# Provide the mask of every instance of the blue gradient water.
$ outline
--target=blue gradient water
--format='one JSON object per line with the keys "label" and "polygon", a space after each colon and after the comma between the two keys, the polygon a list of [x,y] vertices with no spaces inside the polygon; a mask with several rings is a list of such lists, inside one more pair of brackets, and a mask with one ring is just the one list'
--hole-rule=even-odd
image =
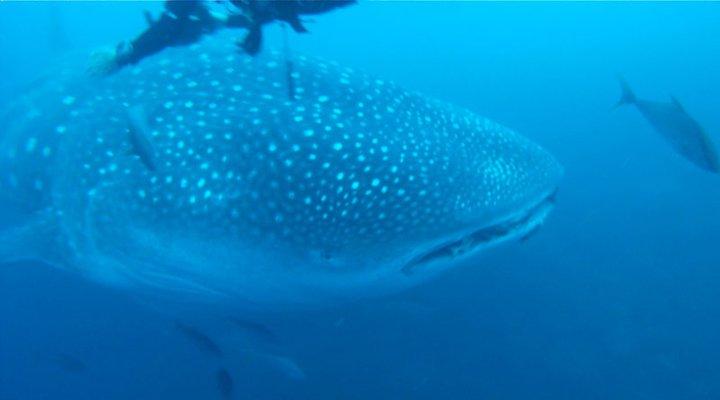
{"label": "blue gradient water", "polygon": [[[244,317],[271,328],[278,340],[270,344],[211,316],[197,324],[232,354],[224,363],[235,379],[235,398],[272,399],[479,399],[720,399],[720,247],[720,177],[703,172],[676,155],[632,108],[611,110],[619,95],[615,74],[623,73],[640,97],[661,100],[675,94],[715,141],[720,143],[720,27],[720,4],[706,3],[365,3],[316,18],[309,35],[291,35],[293,50],[327,58],[393,81],[405,87],[465,107],[512,127],[547,148],[566,168],[556,208],[545,227],[527,242],[514,243],[484,254],[473,266],[451,271],[439,279],[397,295],[319,310]],[[17,263],[0,267],[0,399],[220,399],[214,382],[218,361],[203,353],[176,330],[172,319],[150,304],[138,303],[130,294],[101,287],[69,273],[35,263]],[[132,37],[144,27],[142,9],[161,10],[160,3],[0,3],[0,102],[10,101],[52,62]],[[301,380],[251,350],[293,359],[306,377]],[[71,354],[86,366],[75,372],[56,361],[57,354]],[[281,30],[270,31],[269,45],[281,46]]]}

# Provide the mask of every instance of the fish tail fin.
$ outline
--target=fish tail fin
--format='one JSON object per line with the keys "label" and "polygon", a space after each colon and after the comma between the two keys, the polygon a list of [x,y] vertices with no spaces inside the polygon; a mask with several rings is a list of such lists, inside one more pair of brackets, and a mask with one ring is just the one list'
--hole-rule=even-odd
{"label": "fish tail fin", "polygon": [[619,101],[615,104],[614,108],[617,108],[623,105],[630,104],[634,104],[636,100],[636,97],[627,81],[620,75],[618,75],[617,78],[621,88],[622,92]]}
{"label": "fish tail fin", "polygon": [[7,226],[0,228],[0,264],[9,263],[24,260],[41,260],[49,262],[55,261],[56,237],[55,225],[52,221],[50,212],[42,212],[35,215],[29,220],[19,225]]}

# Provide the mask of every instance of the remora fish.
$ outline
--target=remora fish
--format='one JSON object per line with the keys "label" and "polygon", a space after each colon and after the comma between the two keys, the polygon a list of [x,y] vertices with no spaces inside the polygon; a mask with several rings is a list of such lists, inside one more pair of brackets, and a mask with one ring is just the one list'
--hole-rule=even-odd
{"label": "remora fish", "polygon": [[[270,52],[255,59],[234,53],[232,40],[219,36],[192,47],[172,49],[98,82],[81,77],[58,78],[34,89],[0,119],[0,196],[24,200],[25,223],[0,232],[0,261],[31,257],[83,273],[94,279],[156,294],[183,295],[182,299],[220,299],[248,305],[323,304],[330,300],[382,294],[417,284],[500,242],[521,238],[546,219],[562,170],[554,158],[540,147],[507,128],[468,111],[402,89],[396,85],[331,63],[302,56],[294,58],[294,101],[287,98],[282,55]],[[158,167],[154,172],[128,153],[127,109],[140,106],[146,113]]]}
{"label": "remora fish", "polygon": [[141,161],[151,172],[157,170],[156,161],[156,152],[150,140],[151,133],[148,127],[144,110],[138,107],[133,107],[128,110],[128,119],[129,125],[128,129],[129,137],[129,142],[131,146],[131,152],[137,155]]}
{"label": "remora fish", "polygon": [[616,107],[627,104],[634,105],[642,115],[659,134],[683,157],[701,169],[720,174],[720,160],[715,146],[710,138],[696,120],[691,117],[675,97],[671,97],[671,103],[643,100],[636,97],[629,85],[622,77],[618,77],[622,91],[621,98],[616,105]]}

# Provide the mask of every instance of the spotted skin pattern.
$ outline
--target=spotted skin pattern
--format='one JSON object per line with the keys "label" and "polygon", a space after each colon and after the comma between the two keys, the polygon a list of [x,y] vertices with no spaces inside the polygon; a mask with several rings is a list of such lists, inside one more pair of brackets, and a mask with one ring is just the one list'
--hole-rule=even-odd
{"label": "spotted skin pattern", "polygon": [[[196,46],[170,50],[115,75],[100,80],[69,76],[35,89],[12,106],[0,122],[5,131],[1,142],[2,190],[23,198],[26,209],[53,210],[69,262],[106,275],[157,286],[190,286],[231,296],[262,291],[262,282],[282,282],[283,291],[297,282],[302,286],[345,286],[341,280],[369,283],[391,275],[398,280],[408,279],[397,271],[426,247],[433,246],[462,232],[489,225],[534,206],[554,190],[562,169],[546,151],[518,134],[474,113],[402,89],[394,84],[331,63],[302,56],[297,57],[293,74],[295,99],[288,99],[283,58],[273,51],[254,59],[237,53],[225,40],[209,39]],[[150,169],[138,155],[129,134],[128,110],[140,107],[147,119],[147,140],[154,148],[156,168]]]}

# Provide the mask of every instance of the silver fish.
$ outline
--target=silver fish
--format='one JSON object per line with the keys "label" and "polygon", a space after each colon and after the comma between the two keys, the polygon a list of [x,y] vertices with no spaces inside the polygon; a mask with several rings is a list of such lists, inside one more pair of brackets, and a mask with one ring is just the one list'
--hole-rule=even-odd
{"label": "silver fish", "polygon": [[622,93],[616,107],[623,105],[634,105],[637,109],[653,128],[658,133],[671,145],[678,154],[698,167],[713,173],[720,173],[720,159],[716,148],[711,139],[695,119],[691,117],[676,98],[672,97],[670,103],[645,100],[637,98],[628,84],[623,78],[619,77]]}

